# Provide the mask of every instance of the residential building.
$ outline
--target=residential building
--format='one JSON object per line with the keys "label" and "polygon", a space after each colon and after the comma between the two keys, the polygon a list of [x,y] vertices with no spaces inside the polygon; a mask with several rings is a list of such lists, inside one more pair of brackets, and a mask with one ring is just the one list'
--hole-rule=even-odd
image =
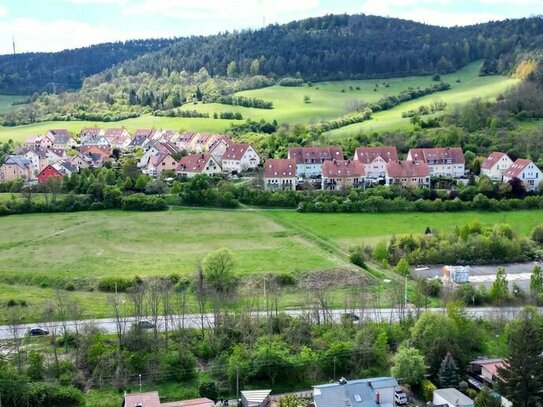
{"label": "residential building", "polygon": [[[475,387],[479,388],[484,385],[491,388],[495,386],[497,378],[497,369],[500,367],[504,367],[504,359],[478,359],[470,362],[469,369],[470,376],[469,381]],[[474,377],[475,382],[471,381]]]}
{"label": "residential building", "polygon": [[101,161],[105,161],[110,158],[109,157],[110,155],[110,151],[109,147],[104,146],[90,145],[89,146],[85,145],[80,147],[80,153],[84,155],[89,155],[93,154],[100,155],[101,157]]}
{"label": "residential building", "polygon": [[62,178],[64,174],[58,169],[54,166],[53,165],[49,165],[46,167],[38,174],[37,178],[39,183],[43,183],[47,181],[47,179],[52,178]]}
{"label": "residential building", "polygon": [[159,394],[156,390],[152,392],[128,394],[125,394],[122,405],[122,407],[214,407],[214,402],[207,398],[202,398],[187,400],[162,403],[161,404]]}
{"label": "residential building", "polygon": [[222,170],[217,160],[209,154],[203,153],[199,154],[193,154],[183,157],[179,162],[176,169],[176,174],[190,178],[196,175],[201,174],[212,175],[221,173]]}
{"label": "residential building", "polygon": [[167,142],[171,143],[175,145],[177,144],[177,142],[181,136],[179,132],[172,130],[165,130],[164,132],[163,130],[159,141],[162,142]]}
{"label": "residential building", "polygon": [[243,407],[268,407],[270,404],[270,398],[271,390],[247,390],[245,391],[241,391],[241,403]]}
{"label": "residential building", "polygon": [[385,146],[381,147],[360,147],[356,149],[353,159],[362,163],[364,166],[366,177],[371,179],[384,178],[386,174],[386,164],[392,161],[398,161],[398,156],[396,147],[392,146]]}
{"label": "residential building", "polygon": [[226,149],[221,160],[221,165],[224,172],[231,173],[239,173],[251,169],[257,168],[260,163],[260,158],[259,156],[250,144],[244,143],[231,143]]}
{"label": "residential building", "polygon": [[63,149],[56,149],[50,148],[46,150],[46,154],[47,158],[49,164],[53,164],[65,158],[66,156],[66,151]]}
{"label": "residential building", "polygon": [[102,148],[107,148],[109,152],[110,146],[110,144],[104,135],[88,135],[81,139],[81,143],[80,144],[82,148],[84,146],[89,147],[94,146]]}
{"label": "residential building", "polygon": [[138,148],[144,148],[150,140],[145,136],[143,135],[134,135],[130,141],[130,142],[126,148],[130,150],[134,150]]}
{"label": "residential building", "polygon": [[395,378],[388,377],[381,377],[377,378],[373,378],[347,381],[343,378],[337,383],[328,384],[313,386],[313,394],[315,407],[343,407],[347,406],[354,407],[377,407],[381,406],[392,407],[394,404],[394,391],[398,384]]}
{"label": "residential building", "polygon": [[53,165],[53,167],[59,171],[62,175],[70,175],[78,172],[78,168],[71,163],[71,162],[67,160],[63,160]]}
{"label": "residential building", "polygon": [[161,137],[161,132],[157,130],[151,129],[137,129],[133,135],[133,138],[140,137],[140,136],[144,137],[149,140],[157,140]]}
{"label": "residential building", "polygon": [[509,168],[508,170],[504,172],[503,181],[508,182],[516,178],[522,181],[527,191],[539,191],[543,178],[543,173],[531,160],[525,159],[517,159]]}
{"label": "residential building", "polygon": [[138,163],[138,167],[142,168],[147,166],[151,158],[156,155],[160,153],[173,154],[180,151],[174,144],[167,142],[150,141],[146,146],[146,150],[140,159]]}
{"label": "residential building", "polygon": [[103,136],[104,134],[104,130],[100,128],[96,127],[88,127],[90,128],[85,128],[80,131],[79,136],[80,140],[82,140],[87,137],[92,137]]}
{"label": "residential building", "polygon": [[90,168],[91,166],[92,160],[88,155],[86,156],[80,153],[76,156],[75,156],[70,159],[70,162],[78,171],[82,169]]}
{"label": "residential building", "polygon": [[199,399],[194,399],[163,403],[159,406],[164,407],[214,407],[215,403],[211,400],[207,398],[197,398]]}
{"label": "residential building", "polygon": [[20,155],[10,155],[0,167],[0,181],[4,182],[8,182],[18,180],[18,179],[29,180],[33,178],[32,169],[32,165],[31,161],[24,156]]}
{"label": "residential building", "polygon": [[460,178],[465,175],[465,158],[462,149],[459,147],[448,147],[444,148],[420,148],[410,149],[407,157],[407,161],[412,161],[419,160],[429,165],[430,175],[433,177],[439,177]]}
{"label": "residential building", "polygon": [[131,138],[129,133],[126,129],[122,128],[107,128],[103,134],[112,149],[116,149],[123,150],[127,148],[131,141]]}
{"label": "residential building", "polygon": [[169,153],[160,152],[155,155],[151,157],[147,165],[146,171],[147,175],[151,176],[156,177],[161,175],[163,171],[175,171],[177,167],[178,163]]}
{"label": "residential building", "polygon": [[32,169],[32,177],[34,178],[44,167],[48,165],[48,159],[46,150],[40,148],[32,149],[25,147],[19,151],[19,154],[24,155],[24,157],[31,161]]}
{"label": "residential building", "polygon": [[297,177],[313,178],[317,178],[321,176],[322,172],[321,168],[323,163],[326,161],[337,160],[343,160],[343,152],[341,147],[294,147],[289,149],[287,158],[296,160],[297,166]]}
{"label": "residential building", "polygon": [[208,152],[212,155],[220,162],[222,161],[222,158],[226,152],[228,146],[231,142],[228,138],[224,137],[225,138],[217,138],[214,142],[210,147]]}
{"label": "residential building", "polygon": [[46,149],[53,148],[53,141],[54,141],[52,136],[44,135],[46,136],[32,136],[27,138],[25,142],[24,146],[31,148],[39,148]]}
{"label": "residential building", "polygon": [[513,165],[513,161],[509,157],[508,155],[502,152],[492,152],[488,157],[481,166],[481,175],[485,175],[494,180],[498,181],[502,181],[504,173]]}
{"label": "residential building", "polygon": [[322,165],[322,190],[332,190],[337,191],[350,188],[365,188],[365,172],[363,164],[361,162],[353,160],[337,160],[335,159],[330,161],[324,161]]}
{"label": "residential building", "polygon": [[429,165],[420,160],[408,160],[404,161],[392,161],[386,164],[386,170],[385,179],[387,185],[397,185],[405,187],[410,186],[425,187],[429,187],[431,174]]}
{"label": "residential building", "polygon": [[448,388],[446,389],[440,389],[434,390],[433,397],[433,404],[437,406],[460,407],[474,407],[474,401],[468,397],[455,388]]}
{"label": "residential building", "polygon": [[265,161],[263,177],[264,181],[264,188],[267,190],[296,190],[296,160],[286,159],[269,159]]}
{"label": "residential building", "polygon": [[197,135],[197,133],[192,132],[189,132],[181,134],[176,143],[179,149],[187,151],[193,151],[192,145],[192,141]]}
{"label": "residential building", "polygon": [[58,149],[62,149],[66,150],[77,146],[77,143],[68,130],[64,129],[52,129],[47,132],[46,137],[47,137],[53,140],[53,148]]}

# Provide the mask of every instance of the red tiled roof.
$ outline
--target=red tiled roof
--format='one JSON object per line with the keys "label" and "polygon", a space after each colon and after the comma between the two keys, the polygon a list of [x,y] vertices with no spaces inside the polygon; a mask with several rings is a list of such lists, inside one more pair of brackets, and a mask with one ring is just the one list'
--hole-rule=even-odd
{"label": "red tiled roof", "polygon": [[394,161],[398,161],[398,156],[396,147],[392,146],[383,146],[381,147],[360,147],[356,149],[355,156],[361,163],[366,164],[371,164],[376,158],[380,156],[387,162]]}
{"label": "red tiled roof", "polygon": [[155,130],[151,129],[137,129],[134,134],[133,137],[139,136],[143,136],[147,138],[152,138],[155,132]]}
{"label": "red tiled roof", "polygon": [[328,178],[334,177],[338,178],[343,177],[360,177],[365,175],[365,170],[363,165],[361,162],[353,160],[327,160],[322,165],[322,176]]}
{"label": "red tiled roof", "polygon": [[480,366],[487,370],[488,371],[494,376],[496,376],[498,367],[503,367],[504,365],[504,360],[502,359],[484,359],[482,360],[476,360],[472,362],[471,363],[471,364]]}
{"label": "red tiled roof", "polygon": [[177,171],[196,172],[198,173],[203,171],[206,165],[212,157],[208,154],[203,153],[201,154],[193,154],[183,157],[179,162],[177,166]]}
{"label": "red tiled roof", "polygon": [[387,163],[386,171],[388,176],[392,178],[413,177],[430,177],[430,170],[428,164],[427,164],[421,160],[414,160],[412,161],[394,161]]}
{"label": "red tiled roof", "polygon": [[491,169],[498,161],[502,159],[506,154],[502,152],[492,152],[488,157],[483,163],[481,166],[481,169]]}
{"label": "red tiled roof", "polygon": [[54,149],[52,148],[48,150],[59,157],[64,157],[66,149]]}
{"label": "red tiled roof", "polygon": [[505,177],[514,178],[519,176],[522,172],[528,165],[532,164],[532,161],[527,159],[517,159],[509,168],[504,174]]}
{"label": "red tiled roof", "polygon": [[98,154],[105,158],[109,157],[110,153],[108,148],[106,147],[99,146],[93,145],[89,145],[91,146],[81,146],[80,151],[83,154]]}
{"label": "red tiled roof", "polygon": [[164,403],[161,404],[161,407],[212,407],[215,405],[213,401],[207,398],[200,398],[196,399],[186,400],[174,402]]}
{"label": "red tiled roof", "polygon": [[190,142],[196,135],[196,133],[192,132],[188,133],[185,133],[181,134],[179,141],[184,142]]}
{"label": "red tiled roof", "polygon": [[84,128],[80,133],[80,137],[82,138],[86,136],[96,136],[100,133],[101,129],[96,127],[92,127],[88,128]]}
{"label": "red tiled roof", "polygon": [[222,158],[224,160],[241,160],[243,156],[250,146],[249,144],[245,143],[233,143],[229,145],[228,146]]}
{"label": "red tiled roof", "polygon": [[296,177],[296,161],[292,159],[267,159],[264,165],[264,177],[268,178],[285,177]]}
{"label": "red tiled roof", "polygon": [[165,159],[170,156],[170,154],[162,152],[159,152],[159,153],[151,157],[149,161],[149,165],[155,167],[155,168]]}
{"label": "red tiled roof", "polygon": [[177,147],[173,144],[169,142],[157,142],[154,146],[155,148],[161,152],[169,153],[171,154],[179,151]]}
{"label": "red tiled roof", "polygon": [[154,391],[154,392],[143,393],[127,394],[124,399],[124,407],[134,407],[138,406],[149,407],[161,407],[159,396],[158,392]]}
{"label": "red tiled roof", "polygon": [[295,159],[298,164],[303,164],[307,161],[315,160],[316,163],[321,163],[327,160],[339,159],[343,161],[343,152],[341,147],[294,147],[289,149],[289,153],[288,154],[290,159]]}
{"label": "red tiled roof", "polygon": [[54,136],[61,136],[72,137],[72,134],[66,129],[52,129],[47,132],[51,133]]}
{"label": "red tiled roof", "polygon": [[418,148],[410,149],[409,153],[410,157],[414,160],[422,160],[427,163],[430,161],[437,160],[441,161],[451,159],[453,164],[465,164],[465,160],[464,156],[463,151],[460,147],[448,147],[444,148]]}

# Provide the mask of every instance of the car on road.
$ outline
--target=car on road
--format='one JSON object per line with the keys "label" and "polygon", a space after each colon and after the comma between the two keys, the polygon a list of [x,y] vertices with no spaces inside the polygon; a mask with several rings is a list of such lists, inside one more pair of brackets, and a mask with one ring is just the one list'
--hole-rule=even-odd
{"label": "car on road", "polygon": [[349,321],[359,321],[359,316],[353,313],[345,313],[340,317],[344,320]]}
{"label": "car on road", "polygon": [[151,329],[156,328],[156,325],[150,321],[148,320],[140,320],[142,321],[137,321],[135,324],[136,327],[142,329]]}
{"label": "car on road", "polygon": [[44,336],[49,334],[49,331],[41,328],[35,327],[37,328],[31,328],[28,333],[29,333],[30,336]]}
{"label": "car on road", "polygon": [[406,394],[401,388],[398,388],[394,390],[394,397],[395,405],[407,405],[408,403],[408,398]]}

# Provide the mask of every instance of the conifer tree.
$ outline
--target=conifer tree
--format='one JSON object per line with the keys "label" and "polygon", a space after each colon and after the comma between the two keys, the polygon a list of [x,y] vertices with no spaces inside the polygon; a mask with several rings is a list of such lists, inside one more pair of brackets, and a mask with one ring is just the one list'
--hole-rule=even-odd
{"label": "conifer tree", "polygon": [[438,377],[441,387],[446,388],[456,388],[460,381],[460,377],[458,368],[454,359],[450,353],[447,353],[440,366]]}
{"label": "conifer tree", "polygon": [[494,396],[487,388],[483,388],[476,397],[474,401],[474,407],[501,407],[501,398]]}

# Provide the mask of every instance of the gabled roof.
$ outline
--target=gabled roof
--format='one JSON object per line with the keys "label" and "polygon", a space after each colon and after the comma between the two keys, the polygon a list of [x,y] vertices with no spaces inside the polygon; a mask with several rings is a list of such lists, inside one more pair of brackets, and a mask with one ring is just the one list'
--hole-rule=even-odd
{"label": "gabled roof", "polygon": [[156,130],[150,129],[137,129],[134,134],[133,137],[142,136],[146,138],[152,138],[156,132]]}
{"label": "gabled roof", "polygon": [[146,136],[142,135],[134,135],[129,145],[129,147],[140,147],[144,145],[147,141],[148,140]]}
{"label": "gabled roof", "polygon": [[473,400],[468,397],[456,389],[452,388],[447,388],[445,389],[440,389],[434,390],[434,394],[438,395],[449,403],[459,407],[466,406],[473,406]]}
{"label": "gabled roof", "polygon": [[161,406],[158,392],[154,391],[154,392],[141,393],[129,394],[125,395],[123,403],[123,407],[135,407],[139,406],[144,407],[159,407]]}
{"label": "gabled roof", "polygon": [[462,148],[458,147],[447,147],[445,148],[418,148],[410,149],[409,152],[410,157],[414,160],[422,160],[425,162],[433,161],[435,160],[442,161],[450,159],[453,164],[465,164],[465,159]]}
{"label": "gabled roof", "polygon": [[[67,161],[61,161],[55,164],[55,168],[59,170],[61,172],[69,171],[70,173],[77,172],[77,169],[71,162]],[[64,171],[63,169],[64,167]]]}
{"label": "gabled roof", "polygon": [[170,157],[170,154],[168,153],[160,152],[150,158],[149,161],[148,166],[151,166],[156,168],[162,161],[168,157]]}
{"label": "gabled roof", "polygon": [[47,151],[61,158],[65,156],[65,149],[55,149],[51,148],[47,150]]}
{"label": "gabled roof", "polygon": [[89,136],[97,136],[101,131],[101,129],[96,127],[88,127],[90,128],[85,128],[81,130],[80,135],[79,133],[81,139],[82,138]]}
{"label": "gabled roof", "polygon": [[123,128],[107,128],[104,133],[104,137],[108,138],[109,137],[116,137],[120,136],[124,134],[126,130]]}
{"label": "gabled roof", "polygon": [[56,138],[60,136],[63,137],[67,137],[71,138],[72,136],[72,134],[66,129],[51,129],[47,131]]}
{"label": "gabled roof", "polygon": [[233,143],[229,145],[228,146],[222,158],[224,160],[232,160],[237,161],[241,160],[244,155],[251,145],[247,143]]}
{"label": "gabled roof", "polygon": [[296,161],[291,159],[267,159],[264,165],[264,177],[269,178],[296,177]]}
{"label": "gabled roof", "polygon": [[517,159],[509,168],[504,174],[505,177],[514,178],[519,176],[524,170],[529,165],[534,163],[530,160],[526,159]]}
{"label": "gabled roof", "polygon": [[336,177],[360,177],[365,176],[365,170],[363,165],[361,162],[354,160],[334,160],[326,160],[322,165],[322,176],[327,178]]}
{"label": "gabled roof", "polygon": [[268,398],[271,393],[271,389],[269,390],[253,390],[241,391],[242,398],[246,398],[244,399],[247,400],[248,404],[249,407],[256,406],[260,406],[262,402],[263,402]]}
{"label": "gabled roof", "polygon": [[51,165],[48,165],[44,168],[42,170],[38,175],[38,177],[39,179],[41,175],[52,170],[54,170],[52,171],[58,175],[56,176],[61,176],[64,174],[59,169],[54,166],[50,164]]}
{"label": "gabled roof", "polygon": [[314,399],[318,406],[333,407],[343,407],[347,406],[356,407],[376,407],[393,406],[390,404],[377,403],[377,394],[379,389],[388,388],[395,388],[398,384],[396,379],[388,377],[377,378],[347,381],[343,379],[340,383],[336,383],[314,386]]}
{"label": "gabled roof", "polygon": [[211,155],[202,153],[200,154],[193,154],[183,157],[179,162],[177,166],[177,171],[181,171],[199,173],[204,170],[206,165],[212,157]]}
{"label": "gabled roof", "polygon": [[184,400],[180,401],[163,403],[162,402],[161,407],[214,407],[215,403],[211,400],[207,398],[199,398],[197,399]]}
{"label": "gabled roof", "polygon": [[496,376],[498,367],[503,367],[504,365],[504,359],[482,359],[480,360],[476,360],[471,362],[472,365],[477,365],[482,367],[488,371],[494,376]]}
{"label": "gabled roof", "polygon": [[409,161],[394,161],[387,163],[386,170],[387,176],[393,178],[430,177],[430,170],[428,164],[420,160],[411,160]]}
{"label": "gabled roof", "polygon": [[5,160],[4,165],[16,165],[22,168],[27,169],[31,166],[31,161],[22,155],[11,155]]}
{"label": "gabled roof", "polygon": [[38,156],[39,158],[43,159],[47,157],[47,150],[43,148],[33,148],[23,147],[17,150],[18,155],[34,154]]}
{"label": "gabled roof", "polygon": [[179,139],[180,142],[190,142],[197,134],[198,133],[191,132],[182,133]]}
{"label": "gabled roof", "polygon": [[297,164],[304,164],[308,160],[315,160],[318,164],[328,160],[338,159],[343,160],[343,152],[341,147],[335,147],[295,147],[289,148],[288,157],[292,159],[296,160]]}
{"label": "gabled roof", "polygon": [[483,163],[481,166],[481,169],[489,169],[493,168],[495,164],[499,162],[506,154],[502,152],[492,152]]}
{"label": "gabled roof", "polygon": [[380,147],[361,147],[357,148],[355,152],[355,156],[357,160],[364,164],[371,164],[377,157],[381,157],[387,162],[393,161],[397,161],[398,157],[397,150],[395,146],[384,146]]}

